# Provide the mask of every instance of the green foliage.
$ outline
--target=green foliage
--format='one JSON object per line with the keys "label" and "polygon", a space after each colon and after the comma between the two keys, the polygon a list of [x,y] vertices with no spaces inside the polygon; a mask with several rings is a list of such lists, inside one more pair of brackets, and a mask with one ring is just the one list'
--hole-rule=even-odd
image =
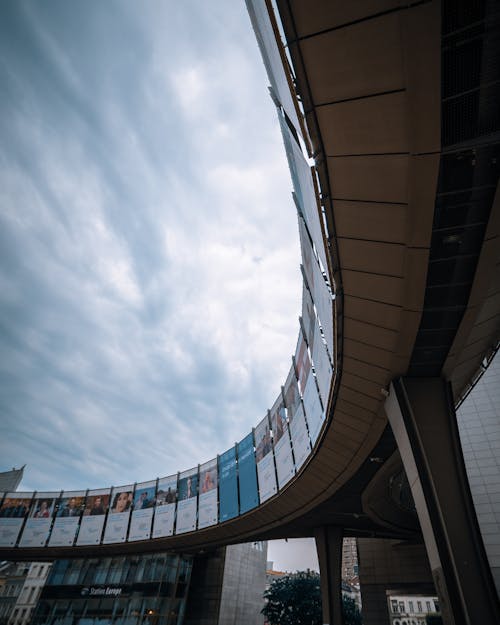
{"label": "green foliage", "polygon": [[275,580],[265,592],[263,597],[268,601],[262,611],[270,625],[322,625],[320,579],[318,574],[311,572],[298,572],[298,573]]}
{"label": "green foliage", "polygon": [[[323,625],[320,583],[320,576],[316,573],[308,571],[286,576],[272,582],[269,588],[265,591],[264,596],[267,602],[262,611],[270,625]],[[361,615],[353,599],[343,596],[343,625],[362,625]]]}
{"label": "green foliage", "polygon": [[343,617],[343,625],[362,625],[362,619],[361,614],[353,598],[345,596],[344,595],[342,599]]}

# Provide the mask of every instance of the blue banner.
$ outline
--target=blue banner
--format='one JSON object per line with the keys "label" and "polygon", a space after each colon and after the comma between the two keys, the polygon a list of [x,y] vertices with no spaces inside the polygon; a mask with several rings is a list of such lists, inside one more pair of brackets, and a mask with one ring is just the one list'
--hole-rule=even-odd
{"label": "blue banner", "polygon": [[234,446],[219,456],[219,518],[220,522],[233,518],[238,515],[238,493],[237,474],[236,451]]}
{"label": "blue banner", "polygon": [[240,515],[257,506],[259,502],[258,495],[253,433],[250,433],[237,445],[238,453],[239,487],[240,499]]}

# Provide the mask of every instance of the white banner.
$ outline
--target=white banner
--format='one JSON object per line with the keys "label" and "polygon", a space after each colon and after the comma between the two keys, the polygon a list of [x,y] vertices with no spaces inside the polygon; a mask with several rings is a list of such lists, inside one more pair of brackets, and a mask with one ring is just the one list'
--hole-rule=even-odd
{"label": "white banner", "polygon": [[315,277],[313,287],[311,287],[312,296],[325,338],[330,356],[333,360],[334,350],[333,319],[333,300],[329,289],[322,275],[318,264],[313,262],[313,268]]}
{"label": "white banner", "polygon": [[280,489],[287,483],[288,483],[295,473],[295,469],[293,461],[290,440],[288,433],[287,431],[274,446],[274,451],[276,462],[276,467],[278,479],[278,484]]}
{"label": "white banner", "polygon": [[290,432],[293,448],[296,470],[298,471],[305,461],[311,452],[311,447],[307,429],[305,417],[302,405],[296,410],[293,420],[290,425]]}
{"label": "white banner", "polygon": [[79,521],[79,517],[57,517],[53,526],[48,545],[52,547],[61,546],[72,546],[77,532]]}
{"label": "white banner", "polygon": [[0,518],[0,547],[11,547],[15,546],[20,531],[24,520],[24,518]]}
{"label": "white banner", "polygon": [[261,503],[273,496],[277,491],[276,475],[275,472],[273,454],[269,452],[261,461],[257,463],[257,470],[259,489],[259,495]]}
{"label": "white banner", "polygon": [[105,515],[94,516],[84,516],[82,519],[76,543],[78,546],[83,545],[95,545],[100,544],[105,517]]}
{"label": "white banner", "polygon": [[153,514],[153,508],[146,508],[146,509],[133,510],[129,532],[128,541],[146,540],[150,538]]}
{"label": "white banner", "polygon": [[291,424],[297,411],[301,408],[301,400],[297,382],[295,372],[295,367],[293,364],[286,379],[284,390],[284,395],[288,421],[289,425]]}
{"label": "white banner", "polygon": [[295,361],[296,373],[299,383],[300,390],[303,396],[311,371],[311,363],[306,343],[303,336],[302,331],[299,334],[294,361]]}
{"label": "white banner", "polygon": [[184,533],[196,530],[197,500],[195,496],[178,502],[177,507],[177,513],[176,534]]}
{"label": "white banner", "polygon": [[312,357],[319,389],[323,405],[326,409],[327,407],[329,395],[333,374],[333,369],[324,344],[320,334],[319,326],[316,323],[315,334],[316,335]]}
{"label": "white banner", "polygon": [[[216,488],[200,494],[198,508],[198,529],[200,529],[213,525],[217,523],[218,510],[217,505],[217,489]],[[200,473],[201,475],[201,468]]]}
{"label": "white banner", "polygon": [[166,536],[170,536],[173,534],[173,530],[175,517],[175,503],[165,503],[165,504],[157,506],[155,510],[155,514],[152,538],[158,538]]}
{"label": "white banner", "polygon": [[314,342],[316,337],[315,328],[318,325],[311,295],[304,281],[303,284],[302,307],[302,320],[305,337],[310,351],[312,352],[314,348]]}
{"label": "white banner", "polygon": [[282,116],[279,116],[279,119],[290,169],[294,189],[297,202],[304,218],[308,230],[324,269],[328,275],[328,268],[323,237],[323,230],[322,217],[320,220],[319,204],[313,179],[313,172],[303,155],[301,148],[295,139]]}
{"label": "white banner", "polygon": [[287,78],[288,68],[285,70],[283,63],[284,50],[280,51],[274,32],[267,8],[265,0],[247,0],[247,7],[268,76],[276,96],[283,107],[298,133],[302,134],[303,131],[298,119],[293,97],[290,89],[289,80]]}
{"label": "white banner", "polygon": [[49,534],[52,522],[52,518],[29,518],[26,523],[19,543],[19,547],[42,547],[46,544]]}
{"label": "white banner", "polygon": [[125,542],[127,534],[128,525],[130,516],[130,511],[128,510],[124,512],[109,512],[106,523],[106,526],[103,540],[103,544],[116,543]]}
{"label": "white banner", "polygon": [[305,389],[303,398],[311,442],[314,447],[324,420],[324,414],[322,409],[318,392],[314,376],[310,375]]}

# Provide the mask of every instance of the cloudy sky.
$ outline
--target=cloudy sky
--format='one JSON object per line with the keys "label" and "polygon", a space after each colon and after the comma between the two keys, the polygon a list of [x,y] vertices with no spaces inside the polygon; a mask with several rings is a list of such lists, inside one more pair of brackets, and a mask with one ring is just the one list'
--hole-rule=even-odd
{"label": "cloudy sky", "polygon": [[0,322],[0,449],[1,471],[27,463],[22,489],[55,490],[125,484],[171,474],[210,459],[243,437],[273,403],[290,367],[300,312],[299,244],[290,180],[275,110],[267,91],[268,82],[243,0],[184,0],[83,2],[6,0],[0,4]]}

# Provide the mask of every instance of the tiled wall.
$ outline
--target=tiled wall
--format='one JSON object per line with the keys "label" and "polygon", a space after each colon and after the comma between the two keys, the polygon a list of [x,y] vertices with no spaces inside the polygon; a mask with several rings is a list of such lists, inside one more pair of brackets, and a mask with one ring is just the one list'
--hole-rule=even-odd
{"label": "tiled wall", "polygon": [[500,595],[500,352],[495,358],[476,386],[457,412],[457,418],[467,472],[483,540],[498,592]]}

